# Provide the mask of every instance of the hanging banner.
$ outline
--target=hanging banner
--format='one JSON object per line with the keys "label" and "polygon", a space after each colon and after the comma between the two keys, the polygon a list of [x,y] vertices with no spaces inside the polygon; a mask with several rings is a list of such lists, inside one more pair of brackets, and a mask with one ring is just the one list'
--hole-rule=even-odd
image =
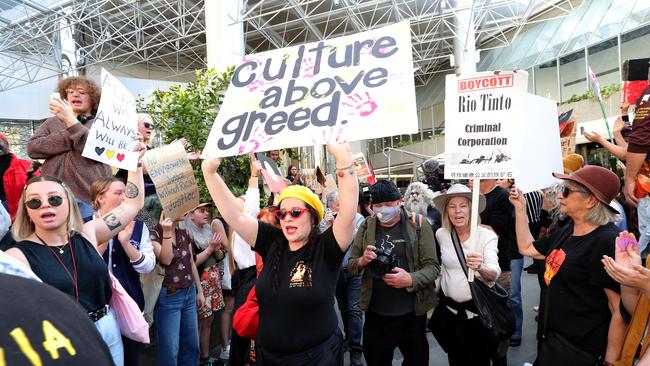
{"label": "hanging banner", "polygon": [[115,167],[132,171],[136,171],[139,155],[134,149],[136,142],[135,138],[138,131],[138,125],[135,99],[123,85],[111,74],[102,68],[101,73],[101,97],[96,116],[87,137],[82,154],[84,157],[110,165]]}
{"label": "hanging banner", "polygon": [[418,129],[412,56],[410,23],[405,21],[387,27],[337,38],[245,56],[241,65],[237,67],[207,141],[203,156],[223,157],[253,152],[326,143],[337,138],[350,141],[396,135],[416,133]]}
{"label": "hanging banner", "polygon": [[480,179],[513,178],[517,167],[516,160],[518,156],[520,131],[527,115],[524,115],[527,101],[527,88],[528,74],[524,71],[486,72],[458,77],[454,74],[446,75],[445,124],[445,179]]}
{"label": "hanging banner", "polygon": [[174,220],[182,217],[186,213],[200,204],[200,196],[192,167],[187,157],[184,147],[179,141],[165,146],[147,151],[143,158],[143,162],[156,188],[156,193],[159,197],[166,216]]}

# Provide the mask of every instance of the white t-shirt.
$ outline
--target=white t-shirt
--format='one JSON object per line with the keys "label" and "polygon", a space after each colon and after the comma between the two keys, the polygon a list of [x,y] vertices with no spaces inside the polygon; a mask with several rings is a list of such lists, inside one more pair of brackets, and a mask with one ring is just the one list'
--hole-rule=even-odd
{"label": "white t-shirt", "polygon": [[[464,302],[472,299],[467,278],[461,266],[455,251],[450,232],[444,228],[440,228],[436,233],[436,238],[441,251],[441,287],[445,295],[457,302]],[[482,254],[484,259],[483,266],[496,271],[498,276],[501,272],[498,262],[497,236],[493,231],[478,225],[478,236],[477,245],[474,251]],[[470,250],[468,240],[461,243],[465,256]],[[479,273],[475,270],[475,279],[481,277]],[[488,282],[483,281],[491,287],[495,282]]]}
{"label": "white t-shirt", "polygon": [[[250,245],[246,242],[235,232],[232,239],[233,241],[232,245],[233,249],[233,258],[236,264],[237,269],[245,269],[255,265],[255,253]],[[251,217],[256,218],[260,211],[260,196],[259,189],[248,187],[245,197],[245,212]]]}

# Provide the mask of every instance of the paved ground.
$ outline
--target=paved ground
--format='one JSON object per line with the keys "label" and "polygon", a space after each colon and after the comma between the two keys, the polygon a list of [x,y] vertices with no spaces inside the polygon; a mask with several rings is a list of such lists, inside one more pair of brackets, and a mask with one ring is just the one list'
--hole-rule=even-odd
{"label": "paved ground", "polygon": [[[508,366],[521,366],[528,362],[533,363],[536,353],[536,341],[535,337],[537,325],[534,319],[535,314],[532,307],[538,305],[539,297],[539,288],[536,275],[528,274],[524,271],[522,275],[522,294],[524,314],[523,333],[522,343],[520,347],[514,348],[510,348],[508,354]],[[447,357],[438,344],[432,335],[428,332],[427,336],[429,341],[430,360],[429,364],[437,366],[448,366]],[[148,347],[143,353],[141,360],[141,365],[146,366],[151,365],[155,365],[154,347]],[[401,365],[403,360],[401,354],[396,349],[393,365]],[[347,353],[345,356],[345,365],[349,366],[349,357]],[[527,258],[524,266],[527,266],[532,262]],[[218,355],[218,347],[215,347],[213,354]],[[219,336],[214,333],[215,338]]]}

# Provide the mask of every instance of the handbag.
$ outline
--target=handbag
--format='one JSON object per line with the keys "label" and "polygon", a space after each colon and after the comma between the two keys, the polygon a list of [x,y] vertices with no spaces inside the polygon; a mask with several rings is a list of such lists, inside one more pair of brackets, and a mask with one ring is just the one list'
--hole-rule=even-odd
{"label": "handbag", "polygon": [[245,302],[238,308],[233,317],[233,328],[241,338],[253,339],[257,339],[259,320],[259,306],[257,300],[255,286],[253,286]]}
{"label": "handbag", "polygon": [[111,308],[113,308],[122,335],[135,341],[147,344],[150,343],[149,334],[149,327],[144,317],[137,304],[127,293],[116,277],[109,271],[110,282],[111,282],[112,295],[109,303]]}
{"label": "handbag", "polygon": [[[509,339],[515,330],[515,319],[511,309],[508,304],[508,292],[496,283],[491,288],[481,280],[477,279],[469,283],[469,286],[473,301],[476,307],[482,324],[492,338],[498,341]],[[466,276],[468,275],[468,270],[463,251],[456,230],[454,228],[451,234],[454,246],[457,256]]]}

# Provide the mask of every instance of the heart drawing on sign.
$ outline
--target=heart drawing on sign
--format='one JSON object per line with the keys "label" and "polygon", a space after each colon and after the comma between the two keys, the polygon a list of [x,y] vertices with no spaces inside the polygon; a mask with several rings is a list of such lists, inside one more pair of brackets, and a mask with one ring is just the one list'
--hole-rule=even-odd
{"label": "heart drawing on sign", "polygon": [[95,151],[98,156],[102,156],[100,155],[104,152],[105,148],[97,147],[95,147]]}
{"label": "heart drawing on sign", "polygon": [[125,154],[119,153],[118,153],[116,157],[119,162],[120,160],[120,162],[124,160],[125,156]]}
{"label": "heart drawing on sign", "polygon": [[106,151],[106,157],[107,155],[108,159],[110,159],[115,155],[115,151],[110,149]]}

